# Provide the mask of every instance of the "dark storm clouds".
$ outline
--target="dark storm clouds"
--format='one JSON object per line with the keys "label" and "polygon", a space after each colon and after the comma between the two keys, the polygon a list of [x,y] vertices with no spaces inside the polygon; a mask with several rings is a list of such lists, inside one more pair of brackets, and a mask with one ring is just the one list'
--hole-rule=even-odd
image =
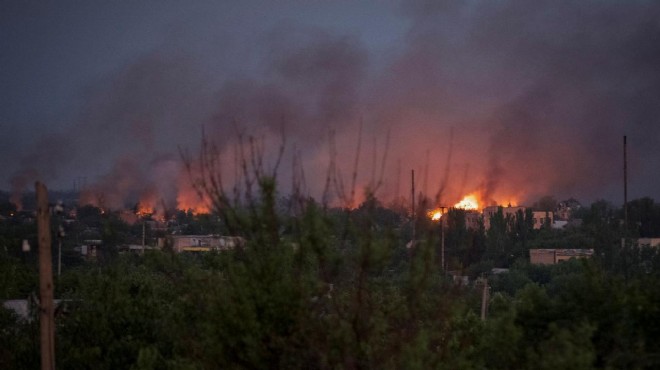
{"label": "dark storm clouds", "polygon": [[[647,2],[530,2],[526,1],[406,2],[395,8],[379,2],[356,6],[353,2],[319,2],[320,13],[308,2],[291,1],[277,7],[269,3],[245,2],[234,6],[206,4],[191,12],[176,3],[131,2],[103,12],[74,3],[68,8],[8,5],[2,19],[3,31],[2,80],[2,171],[6,186],[24,187],[37,178],[67,188],[74,177],[86,175],[105,193],[121,197],[159,187],[164,199],[176,191],[156,184],[176,182],[177,146],[197,147],[202,127],[229,151],[238,129],[276,140],[284,128],[288,143],[302,151],[312,195],[318,195],[328,162],[327,134],[335,129],[340,163],[350,168],[360,120],[364,124],[361,183],[366,184],[371,176],[373,142],[382,147],[386,130],[392,131],[383,196],[405,193],[397,167],[425,172],[427,151],[430,156],[426,188],[431,194],[442,181],[450,127],[455,130],[448,197],[460,197],[459,191],[478,191],[495,199],[512,196],[521,201],[547,194],[591,200],[603,196],[620,203],[622,134],[628,135],[631,175],[631,196],[660,196],[660,5]],[[49,22],[53,35],[39,35],[40,22]],[[277,21],[265,21],[270,11]]]}

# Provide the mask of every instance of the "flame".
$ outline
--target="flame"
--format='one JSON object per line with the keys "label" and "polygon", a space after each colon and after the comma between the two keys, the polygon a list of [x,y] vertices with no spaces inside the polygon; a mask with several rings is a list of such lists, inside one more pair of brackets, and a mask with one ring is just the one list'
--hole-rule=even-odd
{"label": "flame", "polygon": [[136,215],[140,216],[141,217],[154,214],[154,208],[148,205],[141,203],[139,203],[137,208]]}
{"label": "flame", "polygon": [[433,220],[435,221],[440,220],[443,214],[441,209],[435,209],[428,212],[428,216]]}
{"label": "flame", "polygon": [[479,202],[477,196],[474,194],[471,194],[467,195],[460,201],[454,205],[454,208],[458,208],[466,210],[478,210],[479,208]]}
{"label": "flame", "polygon": [[192,211],[193,215],[204,214],[210,214],[210,208],[208,204],[204,199],[200,199],[194,192],[190,191],[188,192],[180,191],[177,197],[177,209],[185,211]]}
{"label": "flame", "polygon": [[512,198],[510,196],[506,202],[502,202],[501,204],[505,204],[510,207],[514,207],[519,206],[519,204],[516,200],[515,198]]}
{"label": "flame", "polygon": [[193,215],[206,214],[210,214],[210,210],[207,206],[203,205],[196,205],[198,206],[191,207],[187,207],[179,208],[180,210],[187,211],[191,211]]}

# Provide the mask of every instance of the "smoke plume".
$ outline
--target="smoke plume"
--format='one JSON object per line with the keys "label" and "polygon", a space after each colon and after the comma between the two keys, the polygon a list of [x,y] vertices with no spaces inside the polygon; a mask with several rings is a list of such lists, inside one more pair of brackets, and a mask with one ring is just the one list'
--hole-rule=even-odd
{"label": "smoke plume", "polygon": [[[545,194],[591,200],[602,197],[618,200],[621,172],[621,136],[628,135],[630,145],[631,191],[637,196],[660,196],[660,124],[660,4],[642,1],[616,2],[589,1],[533,2],[514,0],[495,2],[410,1],[402,3],[399,15],[410,22],[402,43],[381,54],[373,54],[359,35],[343,34],[308,26],[288,25],[275,27],[259,40],[252,72],[227,76],[203,65],[204,53],[186,53],[184,46],[164,45],[88,85],[76,120],[55,140],[41,140],[23,158],[10,183],[16,195],[37,178],[52,182],[78,173],[93,174],[97,180],[86,190],[82,201],[118,208],[140,202],[154,208],[199,203],[177,154],[179,146],[197,152],[202,131],[219,147],[228,184],[237,181],[236,149],[239,135],[252,135],[265,145],[265,159],[270,165],[283,137],[287,144],[284,163],[299,163],[311,196],[321,197],[331,162],[346,180],[353,170],[359,130],[363,129],[357,184],[361,187],[373,182],[374,164],[387,155],[379,197],[388,200],[407,194],[408,168],[422,174],[429,156],[428,191],[431,197],[450,172],[452,180],[443,191],[443,203],[452,204],[468,192],[479,192],[483,201],[530,203]],[[452,126],[454,134],[449,172],[445,160]],[[289,179],[298,169],[281,166],[280,179]],[[391,138],[385,149],[387,132]]]}

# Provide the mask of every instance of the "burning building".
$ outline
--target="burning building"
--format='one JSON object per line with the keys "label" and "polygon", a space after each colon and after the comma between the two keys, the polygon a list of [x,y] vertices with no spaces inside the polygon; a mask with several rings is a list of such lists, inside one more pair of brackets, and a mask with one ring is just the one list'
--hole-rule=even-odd
{"label": "burning building", "polygon": [[[509,205],[505,207],[497,205],[488,206],[480,208],[481,203],[478,193],[473,193],[466,196],[454,205],[453,208],[465,210],[465,224],[468,229],[478,229],[482,223],[487,230],[491,225],[491,218],[496,215],[501,208],[504,219],[515,219],[521,212],[524,216],[527,207],[519,206],[512,206],[509,202]],[[428,212],[428,216],[433,220],[440,220],[448,207],[439,207]],[[549,219],[553,220],[551,214]]]}

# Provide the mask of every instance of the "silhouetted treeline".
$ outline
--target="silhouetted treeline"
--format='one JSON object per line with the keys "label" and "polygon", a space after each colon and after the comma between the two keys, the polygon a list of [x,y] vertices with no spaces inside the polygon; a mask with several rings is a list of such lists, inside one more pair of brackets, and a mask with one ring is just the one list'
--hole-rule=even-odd
{"label": "silhouetted treeline", "polygon": [[[467,229],[463,210],[450,210],[444,234],[448,271],[473,278],[468,285],[457,284],[440,266],[440,225],[424,217],[416,220],[416,240],[411,244],[412,225],[408,214],[388,208],[371,196],[355,209],[331,208],[310,199],[279,199],[274,182],[262,179],[254,201],[198,222],[216,223],[217,230],[234,231],[248,240],[245,246],[229,251],[179,255],[170,251],[148,251],[143,255],[109,253],[96,263],[73,259],[56,280],[56,297],[64,300],[56,317],[56,366],[67,369],[242,368],[365,368],[512,369],[657,368],[660,364],[660,258],[657,249],[636,247],[630,240],[622,245],[621,210],[606,202],[597,202],[573,214],[583,224],[558,231],[547,226],[534,230],[527,213],[514,218],[496,214],[488,231],[482,225]],[[6,221],[1,222],[0,299],[25,298],[38,291],[34,251],[21,255],[19,240],[34,237],[33,226]],[[0,368],[37,368],[39,364],[37,311],[26,321],[5,308],[0,309]],[[139,232],[116,217],[88,207],[78,212],[78,217],[110,241],[104,246],[110,249],[124,238]],[[592,260],[572,260],[548,267],[528,264],[528,249],[540,247],[595,248]],[[628,236],[654,236],[658,206],[650,198],[630,202]],[[473,282],[487,276],[490,288],[486,321],[480,319],[483,286]],[[181,222],[197,223],[193,214],[177,214]],[[492,267],[508,267],[508,272],[492,275]]]}

